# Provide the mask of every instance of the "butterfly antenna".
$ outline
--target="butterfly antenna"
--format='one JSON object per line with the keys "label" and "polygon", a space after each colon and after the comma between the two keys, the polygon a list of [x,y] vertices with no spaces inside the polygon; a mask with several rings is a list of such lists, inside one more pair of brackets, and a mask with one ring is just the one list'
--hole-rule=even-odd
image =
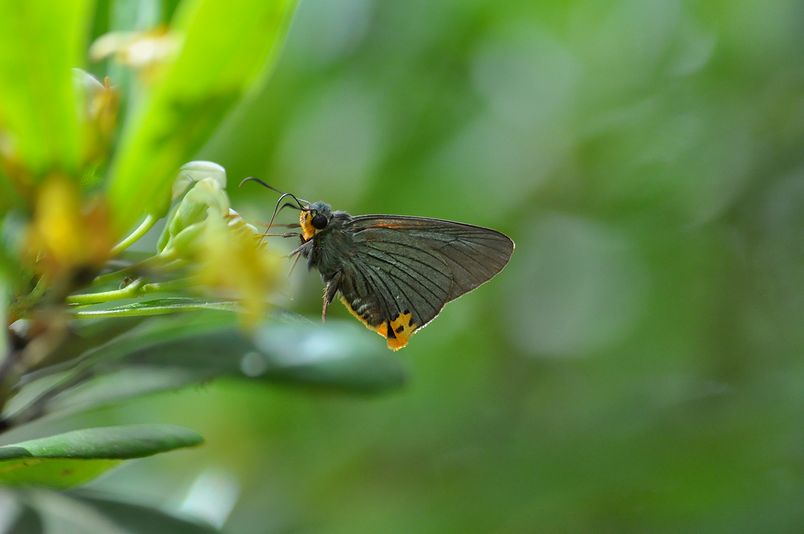
{"label": "butterfly antenna", "polygon": [[251,176],[243,179],[240,183],[238,187],[241,187],[244,183],[252,181],[257,183],[261,185],[266,188],[283,195],[280,200],[286,196],[290,196],[297,204],[299,209],[305,209],[305,206],[309,206],[309,202],[303,199],[298,198],[294,194],[290,193],[285,193],[270,185],[260,179],[256,177]]}
{"label": "butterfly antenna", "polygon": [[[284,207],[290,207],[302,211],[309,210],[309,202],[303,199],[300,199],[291,193],[283,192],[256,177],[251,176],[245,178],[240,182],[239,187],[240,187],[245,183],[251,181],[255,182],[272,191],[279,193],[281,194],[276,203],[274,211],[268,224],[266,232],[272,227],[275,218]],[[295,206],[288,202],[280,206],[280,203],[287,197],[291,198],[296,202]]]}
{"label": "butterfly antenna", "polygon": [[285,193],[278,200],[271,218],[267,226],[266,231],[270,230],[277,215],[283,208],[288,207],[299,210],[304,211],[309,208],[302,208],[295,206],[289,202],[286,202],[280,206],[279,203],[289,194]]}
{"label": "butterfly antenna", "polygon": [[242,187],[244,183],[253,181],[258,183],[264,187],[283,195],[283,192],[268,184],[258,178],[253,176],[250,176],[245,178],[239,183],[238,187]]}

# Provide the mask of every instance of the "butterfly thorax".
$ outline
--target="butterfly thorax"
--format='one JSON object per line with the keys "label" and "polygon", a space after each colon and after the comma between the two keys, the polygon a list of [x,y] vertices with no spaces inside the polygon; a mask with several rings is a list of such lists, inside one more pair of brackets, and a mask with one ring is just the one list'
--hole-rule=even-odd
{"label": "butterfly thorax", "polygon": [[330,280],[342,269],[343,262],[350,257],[353,246],[352,234],[344,230],[344,225],[352,219],[347,212],[337,211],[332,213],[328,223],[326,227],[316,231],[309,240],[312,244],[307,255],[308,267],[317,269],[326,283]]}

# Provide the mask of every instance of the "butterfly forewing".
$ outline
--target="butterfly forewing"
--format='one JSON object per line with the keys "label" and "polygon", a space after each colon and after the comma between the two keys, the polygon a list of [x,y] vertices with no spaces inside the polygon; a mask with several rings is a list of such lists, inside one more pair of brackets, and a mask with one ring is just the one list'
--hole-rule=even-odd
{"label": "butterfly forewing", "polygon": [[353,218],[345,228],[353,237],[351,257],[345,262],[344,268],[349,270],[350,283],[341,285],[341,293],[350,309],[365,322],[379,331],[384,331],[390,346],[395,339],[399,346],[404,346],[408,336],[431,321],[440,311],[446,303],[477,287],[498,273],[509,260],[514,248],[513,242],[505,235],[490,229],[443,220],[415,217],[368,215]]}

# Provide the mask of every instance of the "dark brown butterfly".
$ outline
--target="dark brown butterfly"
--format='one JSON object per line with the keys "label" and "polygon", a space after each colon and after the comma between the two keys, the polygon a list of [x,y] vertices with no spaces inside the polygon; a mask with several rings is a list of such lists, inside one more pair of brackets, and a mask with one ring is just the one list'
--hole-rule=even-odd
{"label": "dark brown butterfly", "polygon": [[[308,267],[318,269],[325,284],[322,317],[326,317],[327,307],[337,295],[350,312],[365,325],[385,338],[390,349],[397,350],[405,346],[411,335],[434,319],[445,304],[476,288],[493,277],[508,263],[515,246],[510,238],[495,230],[457,222],[423,217],[387,215],[370,215],[354,216],[342,211],[334,211],[324,202],[309,203],[290,194],[281,194],[269,227],[280,208],[287,206],[300,210],[301,245],[292,254],[307,258]],[[280,201],[290,196],[297,204],[288,202],[280,207]],[[255,178],[247,178],[274,189]]]}

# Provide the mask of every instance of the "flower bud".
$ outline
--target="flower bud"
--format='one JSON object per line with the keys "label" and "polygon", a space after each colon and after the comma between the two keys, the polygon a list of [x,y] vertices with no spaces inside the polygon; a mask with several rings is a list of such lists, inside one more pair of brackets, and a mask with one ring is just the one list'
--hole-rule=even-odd
{"label": "flower bud", "polygon": [[210,219],[221,220],[229,213],[229,200],[218,179],[211,177],[204,177],[195,183],[176,206],[171,210],[164,230],[158,242],[158,251],[163,254],[177,253],[185,255],[192,254],[192,242],[197,239]]}
{"label": "flower bud", "polygon": [[227,182],[227,178],[225,169],[217,163],[206,161],[192,161],[182,166],[174,183],[172,191],[172,195],[173,201],[182,195],[195,183],[207,178],[213,179],[217,182],[221,189],[225,189]]}

